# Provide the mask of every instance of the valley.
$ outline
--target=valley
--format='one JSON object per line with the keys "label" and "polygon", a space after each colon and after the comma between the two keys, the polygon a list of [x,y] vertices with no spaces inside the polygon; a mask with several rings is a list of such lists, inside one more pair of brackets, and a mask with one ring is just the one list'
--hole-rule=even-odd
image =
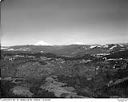
{"label": "valley", "polygon": [[110,44],[106,45],[80,45],[58,46],[35,46],[31,45],[15,46],[1,48],[1,61],[0,65],[1,71],[1,97],[4,98],[23,97],[28,98],[26,97],[51,98],[116,98],[127,98],[128,96],[128,44]]}

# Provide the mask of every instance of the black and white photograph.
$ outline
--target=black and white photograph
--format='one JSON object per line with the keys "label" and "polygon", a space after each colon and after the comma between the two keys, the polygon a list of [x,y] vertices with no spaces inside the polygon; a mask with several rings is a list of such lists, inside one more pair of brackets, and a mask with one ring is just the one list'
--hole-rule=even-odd
{"label": "black and white photograph", "polygon": [[0,80],[0,98],[34,98],[71,99],[114,99],[114,98],[118,99],[125,98],[122,102],[126,102],[128,97],[128,0],[1,0],[1,17],[0,40],[0,51],[1,55],[0,62],[0,69],[1,73]]}

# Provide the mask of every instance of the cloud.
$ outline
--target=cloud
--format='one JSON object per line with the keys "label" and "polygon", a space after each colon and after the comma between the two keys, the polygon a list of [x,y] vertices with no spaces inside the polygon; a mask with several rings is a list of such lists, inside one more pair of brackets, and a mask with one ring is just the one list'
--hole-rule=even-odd
{"label": "cloud", "polygon": [[52,45],[44,41],[40,41],[34,44],[35,45]]}

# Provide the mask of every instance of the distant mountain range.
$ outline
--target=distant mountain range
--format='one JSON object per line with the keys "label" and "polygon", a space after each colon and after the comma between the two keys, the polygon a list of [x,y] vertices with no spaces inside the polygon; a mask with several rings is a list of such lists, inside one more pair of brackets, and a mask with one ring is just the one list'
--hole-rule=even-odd
{"label": "distant mountain range", "polygon": [[100,45],[94,44],[96,45],[79,45],[75,44],[71,45],[65,45],[59,46],[61,45],[55,46],[49,46],[33,45],[26,45],[16,46],[12,46],[8,47],[4,46],[1,47],[1,50],[10,51],[26,51],[35,52],[48,53],[52,53],[57,55],[66,56],[74,56],[78,55],[91,54],[107,54],[111,52],[122,51],[128,50],[128,43],[125,43],[121,44],[112,44]]}

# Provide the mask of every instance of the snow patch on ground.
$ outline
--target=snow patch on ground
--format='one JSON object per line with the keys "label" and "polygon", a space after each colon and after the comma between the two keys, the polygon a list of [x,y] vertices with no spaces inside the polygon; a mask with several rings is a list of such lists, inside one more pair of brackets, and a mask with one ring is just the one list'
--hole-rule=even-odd
{"label": "snow patch on ground", "polygon": [[114,46],[113,46],[109,49],[111,50],[115,48],[116,47],[118,46],[116,45]]}

